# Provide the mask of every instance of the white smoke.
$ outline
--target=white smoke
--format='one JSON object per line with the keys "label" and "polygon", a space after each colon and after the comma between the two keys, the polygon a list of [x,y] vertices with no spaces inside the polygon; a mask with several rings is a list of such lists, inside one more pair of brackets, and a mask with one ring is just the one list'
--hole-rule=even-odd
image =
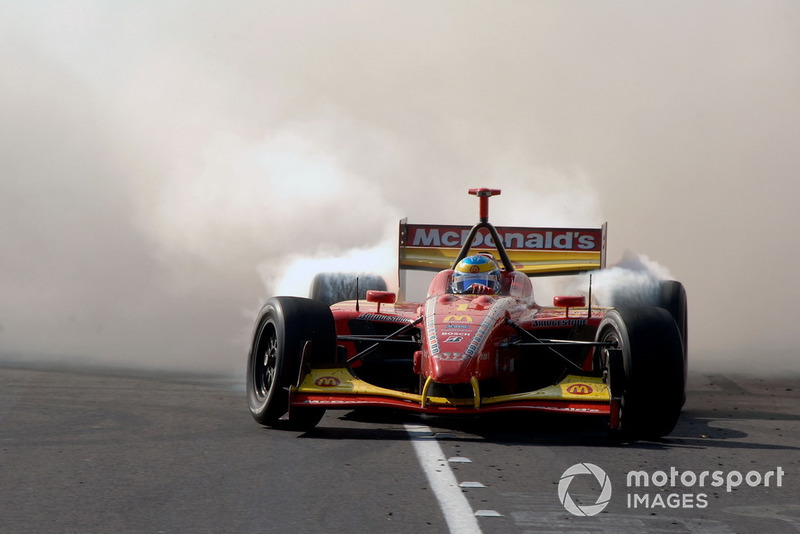
{"label": "white smoke", "polygon": [[622,259],[617,263],[604,270],[598,271],[592,276],[592,295],[594,303],[601,306],[639,305],[656,305],[659,299],[660,281],[674,279],[668,269],[644,255],[627,251]]}
{"label": "white smoke", "polygon": [[[497,225],[596,226],[608,219],[610,261],[631,249],[668,264],[676,278],[686,283],[697,347],[718,354],[793,351],[793,310],[800,295],[786,250],[800,224],[794,208],[800,120],[799,3],[773,1],[658,5],[633,2],[622,6],[503,2],[399,2],[218,2],[75,2],[15,2],[0,19],[0,109],[4,118],[0,157],[0,358],[90,359],[115,365],[240,372],[254,311],[267,297],[282,292],[305,294],[312,270],[394,270],[396,221],[467,224],[477,221],[477,204],[464,193],[470,187],[499,187],[504,194],[491,201],[490,219]],[[615,287],[648,284],[641,271],[609,269]],[[767,297],[771,313],[749,315],[749,328],[738,328],[741,306]]]}
{"label": "white smoke", "polygon": [[[504,170],[503,177],[483,183],[479,181],[453,185],[449,194],[433,195],[418,182],[409,181],[408,193],[391,205],[375,197],[368,204],[369,209],[384,216],[383,238],[374,246],[345,248],[350,241],[347,235],[334,236],[329,244],[310,233],[306,242],[309,247],[299,247],[297,252],[287,253],[278,264],[271,260],[260,262],[258,269],[267,290],[274,295],[306,296],[313,276],[321,272],[369,272],[382,276],[392,290],[399,291],[398,268],[399,214],[403,209],[417,216],[408,222],[469,225],[476,223],[479,218],[479,205],[477,197],[468,195],[468,188],[487,186],[501,190],[501,195],[493,197],[490,202],[490,219],[496,226],[600,226],[602,219],[601,212],[591,179],[583,172],[575,170],[571,173],[547,169],[530,169],[526,172],[500,165]],[[408,299],[422,300],[433,274],[409,272],[406,276],[410,286],[405,288]],[[339,203],[343,211],[352,216],[351,199],[346,191],[330,199]],[[288,168],[285,176],[291,177],[297,175],[298,168]],[[333,254],[326,253],[338,244],[345,247]]]}
{"label": "white smoke", "polygon": [[675,279],[669,269],[645,255],[626,250],[621,259],[603,269],[580,275],[561,277],[533,278],[536,301],[541,305],[551,305],[553,297],[557,295],[582,295],[588,298],[591,284],[591,305],[596,306],[637,306],[658,305],[661,281]]}
{"label": "white smoke", "polygon": [[265,282],[265,287],[272,291],[274,295],[308,296],[313,278],[320,273],[367,273],[381,276],[386,282],[388,289],[396,291],[398,283],[397,278],[397,236],[370,248],[357,248],[345,251],[340,255],[330,257],[289,255],[288,264],[284,269],[276,271],[271,263],[265,262],[259,265],[259,271]]}

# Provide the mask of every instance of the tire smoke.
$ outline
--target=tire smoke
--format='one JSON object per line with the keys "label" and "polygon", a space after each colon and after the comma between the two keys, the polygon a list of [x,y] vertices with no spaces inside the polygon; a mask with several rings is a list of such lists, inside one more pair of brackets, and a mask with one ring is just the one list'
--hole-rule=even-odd
{"label": "tire smoke", "polygon": [[[794,354],[794,314],[800,294],[791,254],[800,215],[795,206],[800,133],[799,4],[788,2],[608,6],[507,2],[404,2],[249,1],[239,3],[127,2],[124,7],[96,0],[18,2],[1,17],[0,108],[4,118],[0,156],[0,359],[242,374],[253,318],[263,302],[274,294],[306,294],[316,271],[377,272],[393,287],[397,221],[464,224],[476,222],[477,208],[464,192],[471,187],[501,187],[504,195],[492,200],[490,218],[496,225],[593,226],[609,221],[609,262],[631,249],[666,263],[690,293],[695,348],[720,357],[725,365],[757,355],[762,367],[800,370]],[[645,260],[643,266],[616,266],[594,279],[597,298],[608,300],[623,287],[637,286],[636,296],[647,295],[652,279],[667,276]],[[742,329],[742,308],[767,299],[770,313],[750,313]]]}
{"label": "tire smoke", "polygon": [[598,271],[592,275],[592,295],[594,303],[601,306],[636,306],[657,305],[659,296],[660,280],[674,279],[667,269],[661,265],[651,260],[645,255],[636,254],[627,250],[622,259],[617,263],[604,270]]}

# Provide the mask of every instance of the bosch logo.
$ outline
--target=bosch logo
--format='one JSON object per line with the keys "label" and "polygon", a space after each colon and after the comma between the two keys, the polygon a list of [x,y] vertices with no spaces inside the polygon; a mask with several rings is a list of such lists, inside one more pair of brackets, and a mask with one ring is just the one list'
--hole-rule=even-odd
{"label": "bosch logo", "polygon": [[[559,500],[566,510],[574,515],[583,517],[596,515],[606,508],[611,498],[612,490],[610,480],[605,471],[596,465],[589,463],[579,463],[568,468],[563,474],[559,482],[558,489]],[[582,475],[593,475],[602,488],[595,504],[581,506],[576,504],[568,492],[570,485],[575,477]]]}
{"label": "bosch logo", "polygon": [[566,392],[571,394],[578,395],[586,395],[590,394],[594,392],[593,388],[587,384],[573,384],[566,388]]}
{"label": "bosch logo", "polygon": [[326,376],[318,378],[314,381],[315,385],[319,387],[335,387],[341,384],[340,380],[338,378],[331,376]]}

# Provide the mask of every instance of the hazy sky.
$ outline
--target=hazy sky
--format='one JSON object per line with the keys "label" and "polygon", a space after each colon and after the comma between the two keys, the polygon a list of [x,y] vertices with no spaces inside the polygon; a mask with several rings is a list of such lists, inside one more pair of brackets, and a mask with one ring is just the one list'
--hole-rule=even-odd
{"label": "hazy sky", "polygon": [[242,373],[254,314],[269,294],[308,282],[286,268],[384,268],[391,264],[397,219],[406,215],[414,222],[474,223],[478,214],[467,187],[501,187],[504,195],[492,200],[492,220],[499,225],[599,225],[608,220],[611,262],[628,252],[647,256],[685,284],[689,292],[692,360],[721,368],[746,356],[763,368],[800,370],[800,355],[794,340],[800,283],[796,276],[800,155],[800,3],[795,1],[396,1],[0,1],[0,248],[0,359],[81,360]]}

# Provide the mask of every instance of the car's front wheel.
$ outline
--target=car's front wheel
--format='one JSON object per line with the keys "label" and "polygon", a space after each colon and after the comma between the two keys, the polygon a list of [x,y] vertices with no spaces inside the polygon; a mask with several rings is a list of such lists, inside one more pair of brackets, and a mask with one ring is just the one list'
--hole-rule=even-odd
{"label": "car's front wheel", "polygon": [[611,415],[613,420],[618,421],[618,430],[627,437],[651,439],[663,437],[673,430],[679,417],[685,396],[685,388],[683,343],[678,326],[668,311],[658,307],[635,307],[631,308],[619,308],[608,312],[598,328],[597,340],[609,344],[601,352],[601,360],[605,370],[612,397],[612,409],[619,411]]}
{"label": "car's front wheel", "polygon": [[[336,348],[336,335],[334,322],[330,309],[322,303],[300,297],[274,297],[265,304],[257,319],[247,364],[247,395],[251,414],[257,422],[269,426],[276,426],[283,415],[289,411],[289,388],[297,382],[300,369],[302,353],[307,342],[311,342],[309,357],[315,361],[333,361]],[[313,427],[321,418],[324,411],[317,409],[300,407],[291,410],[287,426],[302,428]]]}

